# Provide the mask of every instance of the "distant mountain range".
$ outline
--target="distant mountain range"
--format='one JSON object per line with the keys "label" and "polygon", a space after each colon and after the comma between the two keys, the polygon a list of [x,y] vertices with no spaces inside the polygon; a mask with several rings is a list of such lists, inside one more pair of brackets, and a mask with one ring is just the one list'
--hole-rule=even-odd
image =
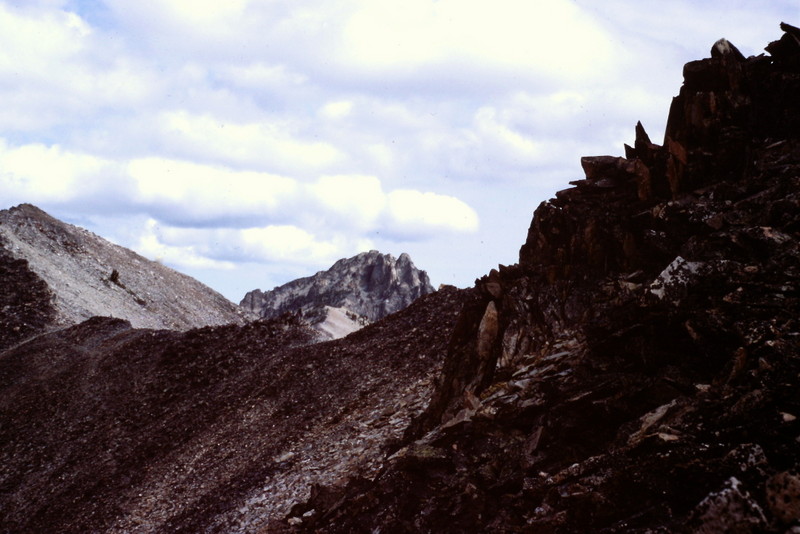
{"label": "distant mountain range", "polygon": [[0,336],[0,347],[22,339],[37,331],[79,323],[94,316],[121,318],[130,322],[133,327],[181,330],[223,324],[243,324],[251,320],[275,318],[288,312],[295,313],[315,328],[320,339],[340,338],[368,324],[406,307],[416,299],[434,291],[426,272],[417,269],[407,254],[401,254],[399,258],[373,251],[337,261],[331,268],[309,277],[298,279],[266,292],[255,290],[247,293],[239,307],[196,280],[108,241],[84,229],[61,221],[28,203],[0,212],[0,264],[5,271],[5,287],[0,303],[18,312],[11,314],[20,324],[8,324]]}
{"label": "distant mountain range", "polygon": [[239,305],[265,318],[274,318],[288,312],[298,312],[327,338],[338,338],[402,309],[421,296],[434,292],[426,272],[416,268],[408,254],[403,253],[398,258],[372,250],[347,259],[338,260],[329,270],[319,272],[312,276],[298,279],[268,291],[254,290],[247,293]]}

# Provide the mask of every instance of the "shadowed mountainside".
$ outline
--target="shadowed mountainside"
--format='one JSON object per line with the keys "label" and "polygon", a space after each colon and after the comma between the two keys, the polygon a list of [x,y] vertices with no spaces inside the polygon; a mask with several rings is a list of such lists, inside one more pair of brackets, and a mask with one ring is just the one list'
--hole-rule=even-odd
{"label": "shadowed mountainside", "polygon": [[400,437],[412,418],[424,409],[444,354],[450,326],[470,291],[445,288],[343,340],[309,345],[317,333],[291,315],[241,326],[208,327],[184,332],[135,329],[120,319],[94,318],[79,325],[38,337],[0,355],[0,510],[0,532],[253,532],[267,521],[287,514],[292,503],[308,497],[312,484],[331,484],[356,472],[370,477],[380,468],[386,446]]}
{"label": "shadowed mountainside", "polygon": [[352,479],[347,485],[320,491],[272,531],[364,533],[370,532],[713,533],[796,532],[800,525],[800,422],[800,322],[800,30],[782,23],[783,37],[766,48],[771,55],[746,58],[723,39],[711,49],[711,58],[686,64],[682,91],[673,101],[663,144],[653,144],[640,124],[624,158],[605,156],[582,158],[586,177],[537,208],[518,264],[490,273],[476,284],[482,297],[466,305],[453,336],[439,386],[426,412],[411,425],[400,448],[374,480]]}

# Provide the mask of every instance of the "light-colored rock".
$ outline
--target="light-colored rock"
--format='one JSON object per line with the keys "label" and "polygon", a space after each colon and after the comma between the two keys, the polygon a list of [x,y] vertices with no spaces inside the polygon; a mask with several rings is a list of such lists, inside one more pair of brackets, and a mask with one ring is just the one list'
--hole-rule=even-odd
{"label": "light-colored rock", "polygon": [[742,534],[762,532],[767,524],[763,511],[759,505],[743,487],[741,481],[734,477],[730,477],[726,482],[723,488],[719,491],[711,493],[698,504],[693,513],[695,525],[691,532],[695,534],[717,534],[725,532],[733,532]]}
{"label": "light-colored rock", "polygon": [[688,261],[678,255],[659,275],[651,284],[649,288],[649,293],[661,300],[667,300],[677,304],[683,297],[687,288],[705,263]]}
{"label": "light-colored rock", "polygon": [[24,204],[9,210],[0,211],[0,245],[15,258],[27,260],[30,269],[46,282],[52,292],[57,324],[68,325],[79,323],[93,316],[107,316],[128,320],[133,327],[184,330],[198,327],[233,323],[242,324],[255,317],[200,282],[161,264],[147,259],[126,248],[114,244],[82,228],[62,222],[32,205]]}
{"label": "light-colored rock", "polygon": [[327,338],[342,337],[361,327],[402,309],[421,296],[434,292],[426,272],[417,269],[407,254],[402,254],[397,258],[374,250],[359,254],[351,258],[338,260],[328,271],[321,271],[312,276],[298,279],[268,291],[254,290],[247,293],[239,305],[265,318],[273,318],[287,312],[299,312]]}
{"label": "light-colored rock", "polygon": [[492,347],[499,331],[498,315],[497,308],[492,300],[487,306],[485,312],[478,329],[477,350],[477,354],[482,361],[487,359],[490,355],[492,351]]}
{"label": "light-colored rock", "polygon": [[358,330],[370,322],[366,317],[360,316],[345,308],[339,307],[324,306],[319,309],[319,317],[324,317],[320,320],[316,321],[311,321],[312,326],[320,332],[322,336],[328,339],[338,339],[346,336]]}

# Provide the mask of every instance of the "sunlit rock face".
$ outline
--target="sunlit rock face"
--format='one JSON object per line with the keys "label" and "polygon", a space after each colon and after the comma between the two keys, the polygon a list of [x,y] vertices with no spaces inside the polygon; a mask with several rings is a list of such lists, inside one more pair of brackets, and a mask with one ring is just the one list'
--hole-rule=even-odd
{"label": "sunlit rock face", "polygon": [[[110,242],[82,228],[62,222],[34,206],[24,204],[0,212],[0,268],[4,274],[3,292],[10,308],[2,310],[4,321],[23,321],[9,328],[19,340],[47,326],[62,326],[75,324],[94,316],[122,318],[139,328],[163,328],[181,330],[211,325],[242,324],[254,317],[198,281]],[[28,303],[11,314],[23,294]],[[30,321],[21,320],[22,316],[30,316]]]}
{"label": "sunlit rock face", "polygon": [[350,258],[337,261],[331,268],[309,277],[298,279],[268,291],[255,290],[247,293],[240,305],[264,318],[277,317],[287,312],[300,313],[326,337],[337,338],[404,308],[419,297],[433,292],[427,273],[416,268],[408,255],[404,253],[398,258],[372,250]]}

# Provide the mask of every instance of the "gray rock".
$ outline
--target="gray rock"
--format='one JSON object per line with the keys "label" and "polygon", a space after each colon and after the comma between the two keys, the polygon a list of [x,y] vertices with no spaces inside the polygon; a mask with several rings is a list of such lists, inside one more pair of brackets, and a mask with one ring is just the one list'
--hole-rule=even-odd
{"label": "gray rock", "polygon": [[247,293],[239,305],[265,318],[274,318],[288,312],[301,312],[313,326],[331,319],[331,308],[341,309],[336,315],[337,321],[350,315],[351,323],[346,329],[343,324],[333,330],[340,334],[332,333],[331,328],[319,328],[330,337],[339,337],[406,307],[419,297],[434,292],[426,272],[417,269],[407,254],[403,253],[396,259],[391,255],[372,250],[337,262],[327,271],[321,271],[312,276],[298,279],[268,291],[255,290]]}
{"label": "gray rock", "polygon": [[82,228],[65,223],[29,204],[23,204],[14,208],[0,211],[0,248],[9,259],[27,262],[27,268],[45,283],[50,295],[50,306],[54,309],[52,327],[76,324],[94,316],[121,318],[130,322],[133,327],[184,330],[199,327],[234,323],[241,324],[255,318],[215,291],[194,279],[156,262],[148,260],[130,250],[114,244]]}
{"label": "gray rock", "polygon": [[711,493],[698,505],[693,514],[696,524],[691,531],[696,534],[713,534],[725,532],[745,534],[745,533],[760,532],[766,527],[767,522],[762,509],[758,504],[742,486],[741,482],[736,477],[731,477],[720,491]]}

